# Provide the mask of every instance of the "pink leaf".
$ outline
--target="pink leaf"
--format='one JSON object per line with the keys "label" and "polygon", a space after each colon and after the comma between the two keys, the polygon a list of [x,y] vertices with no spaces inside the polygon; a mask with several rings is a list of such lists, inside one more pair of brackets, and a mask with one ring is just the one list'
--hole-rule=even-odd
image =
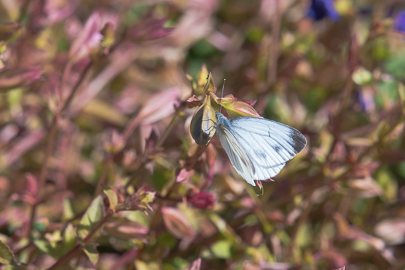
{"label": "pink leaf", "polygon": [[34,67],[31,67],[19,70],[14,70],[11,72],[6,72],[2,73],[2,76],[0,76],[0,90],[5,88],[5,90],[21,86],[24,86],[29,85],[41,78],[42,74],[42,72],[41,68],[37,66],[32,66]]}
{"label": "pink leaf", "polygon": [[158,121],[170,115],[175,112],[175,107],[178,103],[179,98],[180,96],[180,92],[178,88],[171,88],[157,94],[153,96],[141,110],[137,117],[141,120],[142,124],[150,124]]}
{"label": "pink leaf", "polygon": [[114,15],[100,12],[95,12],[87,20],[85,25],[82,30],[79,34],[78,38],[74,41],[71,47],[69,54],[73,62],[76,62],[81,59],[88,56],[91,52],[99,47],[101,43],[103,37],[102,30],[108,25],[112,26],[113,29],[115,29],[118,23],[118,17]]}
{"label": "pink leaf", "polygon": [[166,227],[169,231],[171,233],[176,237],[180,239],[192,239],[196,235],[196,231],[195,230],[192,226],[189,221],[178,209],[170,207],[164,207],[162,210],[163,220]]}
{"label": "pink leaf", "polygon": [[19,158],[36,145],[41,141],[44,136],[44,134],[42,130],[37,130],[39,131],[33,131],[20,139],[10,148],[6,154],[4,159],[5,163],[4,166],[9,166],[15,162],[19,160]]}
{"label": "pink leaf", "polygon": [[181,182],[188,181],[194,174],[194,170],[188,170],[184,168],[182,169],[181,169],[179,173],[178,173],[176,178],[176,182],[180,183]]}
{"label": "pink leaf", "polygon": [[200,270],[201,268],[201,260],[202,262],[201,258],[199,258],[193,261],[188,269],[189,270]]}

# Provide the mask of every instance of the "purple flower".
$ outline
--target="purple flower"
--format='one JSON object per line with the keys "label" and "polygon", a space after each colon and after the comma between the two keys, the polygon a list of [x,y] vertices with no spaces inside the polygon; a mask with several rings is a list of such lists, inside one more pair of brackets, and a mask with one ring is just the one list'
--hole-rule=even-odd
{"label": "purple flower", "polygon": [[375,111],[374,94],[374,93],[366,88],[364,89],[357,89],[354,93],[354,98],[356,102],[360,108],[361,111],[366,113],[370,113]]}
{"label": "purple flower", "polygon": [[405,10],[401,10],[403,11],[398,12],[395,17],[394,20],[394,24],[393,28],[397,31],[403,33],[405,33]]}
{"label": "purple flower", "polygon": [[311,0],[311,3],[309,7],[307,12],[307,16],[315,21],[319,21],[328,18],[334,21],[338,20],[339,19],[339,15],[336,10],[334,6],[334,1],[332,0]]}

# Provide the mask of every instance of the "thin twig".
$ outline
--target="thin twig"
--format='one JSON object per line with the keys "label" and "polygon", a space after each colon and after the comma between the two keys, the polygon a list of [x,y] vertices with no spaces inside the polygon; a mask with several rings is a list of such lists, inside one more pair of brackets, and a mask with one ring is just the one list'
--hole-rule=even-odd
{"label": "thin twig", "polygon": [[[79,87],[82,83],[86,76],[92,65],[92,61],[91,61],[87,63],[87,64],[82,72],[82,73],[80,77],[73,87],[72,90],[64,103],[61,109],[60,113],[62,113],[69,107],[75,96],[77,92],[80,87]],[[68,63],[66,68],[71,68],[71,64]]]}
{"label": "thin twig", "polygon": [[104,164],[102,174],[99,181],[98,181],[96,190],[95,191],[95,196],[99,195],[102,191],[105,185],[105,184],[109,177],[111,170],[112,165],[113,167],[113,163],[111,155],[108,153],[107,153],[105,158],[104,159]]}
{"label": "thin twig", "polygon": [[[68,107],[71,103],[80,86],[87,74],[90,69],[92,61],[85,67],[85,68],[80,77],[73,87],[71,93],[65,101],[60,110],[55,113],[51,121],[50,128],[47,139],[47,144],[44,158],[40,172],[38,180],[38,189],[41,193],[44,189],[47,173],[47,169],[49,160],[53,150],[57,135],[58,127],[58,121],[60,116]],[[36,219],[37,209],[39,205],[42,200],[38,199],[36,203],[34,203],[31,209],[29,225],[27,233],[32,238],[33,225]],[[70,66],[69,62],[65,67],[64,74]],[[38,196],[41,197],[41,194]]]}
{"label": "thin twig", "polygon": [[18,15],[17,21],[21,23],[26,15],[29,7],[29,4],[33,1],[29,0],[25,0],[24,2],[23,0],[22,6],[21,4],[20,10],[19,17]]}
{"label": "thin twig", "polygon": [[156,145],[156,148],[160,148],[163,144],[167,138],[170,134],[172,130],[178,119],[179,113],[180,112],[176,111],[175,114],[171,120],[168,126],[165,130],[163,134]]}
{"label": "thin twig", "polygon": [[[58,117],[55,115],[53,119],[52,119],[50,132],[48,133],[48,137],[46,149],[44,159],[42,162],[42,166],[40,172],[39,178],[38,179],[38,191],[43,192],[46,179],[48,162],[51,154],[56,137],[57,129],[57,125]],[[33,227],[35,220],[38,206],[39,206],[40,199],[37,199],[37,200],[32,206],[30,214],[30,219],[27,234],[28,235],[32,238],[32,233]],[[38,196],[41,197],[41,195]]]}

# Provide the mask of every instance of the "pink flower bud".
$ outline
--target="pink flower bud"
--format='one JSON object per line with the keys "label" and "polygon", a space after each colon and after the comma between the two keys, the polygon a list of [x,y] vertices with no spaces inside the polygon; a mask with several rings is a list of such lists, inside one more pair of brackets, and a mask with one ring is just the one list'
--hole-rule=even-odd
{"label": "pink flower bud", "polygon": [[215,196],[212,193],[201,191],[188,196],[187,201],[193,206],[200,209],[204,209],[211,208],[214,204],[216,200]]}

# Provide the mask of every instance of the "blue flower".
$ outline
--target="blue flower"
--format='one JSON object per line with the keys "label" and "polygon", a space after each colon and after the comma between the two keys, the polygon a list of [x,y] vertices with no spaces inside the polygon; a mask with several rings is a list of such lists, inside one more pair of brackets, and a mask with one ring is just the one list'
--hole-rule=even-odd
{"label": "blue flower", "polygon": [[311,0],[311,3],[309,7],[307,12],[307,16],[315,21],[319,21],[323,19],[328,18],[334,21],[338,20],[339,19],[339,15],[334,6],[334,1],[332,0]]}
{"label": "blue flower", "polygon": [[394,30],[399,31],[397,32],[405,33],[405,10],[401,10],[403,11],[398,12],[395,17],[394,20],[394,24],[393,26]]}

